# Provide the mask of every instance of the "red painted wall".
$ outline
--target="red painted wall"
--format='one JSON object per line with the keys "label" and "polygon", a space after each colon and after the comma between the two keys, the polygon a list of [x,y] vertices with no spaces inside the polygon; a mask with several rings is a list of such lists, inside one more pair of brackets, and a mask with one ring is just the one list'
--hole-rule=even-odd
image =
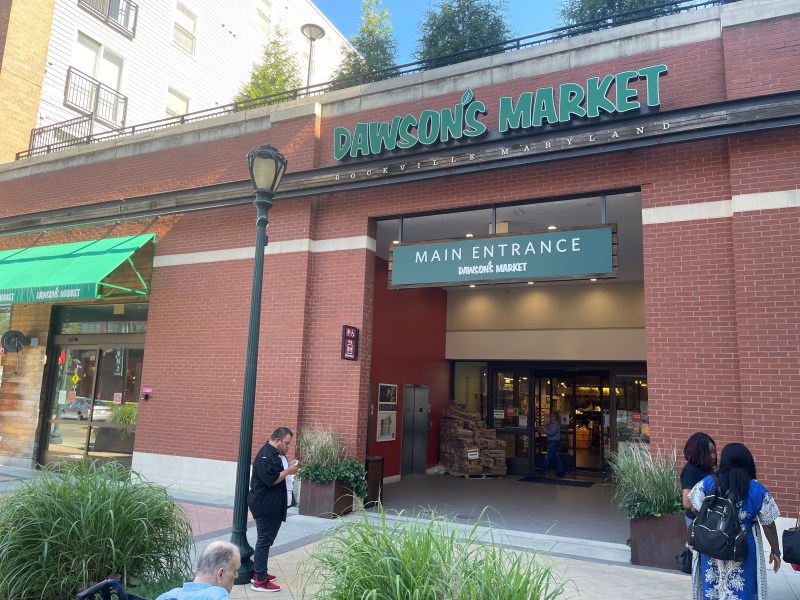
{"label": "red painted wall", "polygon": [[[439,424],[441,413],[449,404],[449,361],[444,359],[447,303],[446,292],[438,288],[399,290],[388,290],[388,264],[381,259],[376,259],[375,274],[373,338],[371,377],[372,413],[370,417],[371,439],[369,445],[369,455],[384,457],[384,477],[400,475],[403,416],[402,404],[403,386],[408,383],[429,387],[430,419],[432,425],[429,430],[426,466],[431,467],[438,463],[439,447]],[[395,441],[375,442],[378,389],[378,383],[398,384],[398,412],[397,433]]]}

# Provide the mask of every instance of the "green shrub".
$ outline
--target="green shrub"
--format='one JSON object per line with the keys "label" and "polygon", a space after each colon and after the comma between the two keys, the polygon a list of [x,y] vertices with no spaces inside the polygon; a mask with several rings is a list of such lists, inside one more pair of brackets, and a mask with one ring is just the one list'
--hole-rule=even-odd
{"label": "green shrub", "polygon": [[191,524],[179,505],[174,503],[164,487],[154,484],[115,462],[100,465],[95,463],[58,463],[50,466],[14,493],[0,500],[0,598],[54,600],[70,599],[79,591],[112,575],[127,586],[131,577],[144,581],[152,581],[178,573],[190,573]]}
{"label": "green shrub", "polygon": [[380,508],[378,524],[373,525],[365,512],[363,519],[347,522],[323,539],[302,565],[306,584],[319,584],[319,590],[312,597],[319,600],[467,600],[485,599],[502,600],[553,600],[563,595],[565,582],[556,581],[551,565],[542,565],[536,555],[508,550],[495,543],[493,537],[488,544],[480,540],[478,528],[483,516],[471,529],[461,532],[453,527],[450,521],[434,515],[429,520],[405,519],[389,522],[386,513]]}
{"label": "green shrub", "polygon": [[173,574],[139,586],[126,588],[128,591],[138,596],[151,599],[155,599],[162,594],[175,588],[183,587],[184,582],[193,581],[193,575]]}
{"label": "green shrub", "polygon": [[656,517],[666,514],[681,514],[683,510],[681,503],[681,491],[676,475],[676,465],[677,459],[675,453],[661,453],[653,457],[648,448],[636,445],[625,447],[609,457],[611,472],[611,482],[616,486],[615,497],[619,502],[619,508],[626,510],[630,519]]}
{"label": "green shrub", "polygon": [[338,480],[347,486],[356,497],[363,498],[367,496],[366,470],[362,462],[343,458],[344,450],[337,433],[331,428],[314,428],[302,431],[298,437],[298,452],[302,466],[298,472],[298,478],[316,483],[323,484]]}

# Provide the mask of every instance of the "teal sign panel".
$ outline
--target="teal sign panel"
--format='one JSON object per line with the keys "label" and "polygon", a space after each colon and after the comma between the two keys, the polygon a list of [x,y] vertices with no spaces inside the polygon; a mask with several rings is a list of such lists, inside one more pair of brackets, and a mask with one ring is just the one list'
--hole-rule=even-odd
{"label": "teal sign panel", "polygon": [[518,235],[468,239],[394,246],[392,250],[391,287],[521,280],[554,279],[609,274],[613,272],[612,226],[606,225],[599,227]]}

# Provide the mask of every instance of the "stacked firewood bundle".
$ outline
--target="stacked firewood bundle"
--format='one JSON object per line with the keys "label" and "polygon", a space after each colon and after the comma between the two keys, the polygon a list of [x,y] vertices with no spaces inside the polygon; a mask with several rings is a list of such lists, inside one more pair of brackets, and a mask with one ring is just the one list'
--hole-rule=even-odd
{"label": "stacked firewood bundle", "polygon": [[487,428],[486,424],[478,415],[465,412],[456,408],[451,405],[442,415],[440,437],[440,459],[443,467],[449,474],[467,477],[501,476],[506,474],[506,442],[496,438],[496,430]]}

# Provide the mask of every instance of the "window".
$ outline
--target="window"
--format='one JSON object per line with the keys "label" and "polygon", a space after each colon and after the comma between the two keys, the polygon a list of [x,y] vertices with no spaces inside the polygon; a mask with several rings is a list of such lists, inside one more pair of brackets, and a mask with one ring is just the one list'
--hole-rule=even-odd
{"label": "window", "polygon": [[135,36],[136,25],[138,9],[138,5],[130,0],[78,0],[78,5],[123,34],[130,38]]}
{"label": "window", "polygon": [[257,26],[264,34],[269,35],[271,27],[271,20],[272,0],[257,0],[257,5],[256,9],[257,15]]}
{"label": "window", "polygon": [[123,58],[84,34],[79,32],[67,78],[64,104],[84,114],[93,114],[99,119],[112,126],[124,126],[127,103],[127,98],[118,92],[121,86],[124,62]]}
{"label": "window", "polygon": [[167,97],[166,112],[166,117],[172,117],[184,115],[189,112],[189,98],[178,92],[172,88],[169,88]]}
{"label": "window", "polygon": [[78,70],[114,90],[119,91],[121,81],[124,59],[82,33],[79,33],[73,64]]}
{"label": "window", "polygon": [[196,35],[196,25],[197,17],[186,7],[182,4],[178,3],[176,9],[173,36],[174,41],[192,55],[195,53]]}

